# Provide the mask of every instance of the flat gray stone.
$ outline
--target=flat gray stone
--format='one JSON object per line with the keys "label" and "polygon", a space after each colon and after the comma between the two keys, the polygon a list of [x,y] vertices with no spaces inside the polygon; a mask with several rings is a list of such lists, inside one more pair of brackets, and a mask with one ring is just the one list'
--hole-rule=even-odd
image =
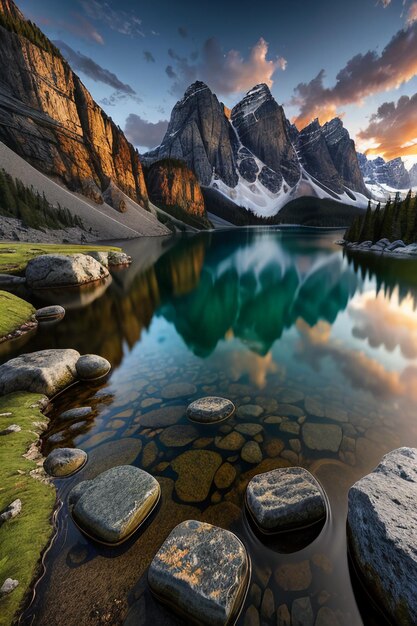
{"label": "flat gray stone", "polygon": [[256,475],[248,484],[246,492],[246,505],[256,524],[262,531],[270,533],[296,529],[311,525],[325,518],[326,514],[326,506],[321,487],[311,473],[299,467],[282,468]]}
{"label": "flat gray stone", "polygon": [[35,313],[35,317],[39,322],[43,322],[59,320],[63,319],[65,315],[65,310],[62,306],[58,305],[53,305],[38,309]]}
{"label": "flat gray stone", "polygon": [[53,254],[41,255],[30,260],[26,268],[25,274],[27,285],[33,289],[54,288],[81,285],[104,279],[109,275],[108,270],[96,260],[90,256],[81,253],[69,255]]}
{"label": "flat gray stone", "polygon": [[64,477],[72,475],[85,465],[87,458],[87,453],[81,449],[71,448],[57,448],[50,453],[45,460],[43,466],[46,472],[53,477]]}
{"label": "flat gray stone", "polygon": [[50,349],[22,355],[8,361],[0,366],[0,394],[3,395],[17,391],[27,391],[44,394],[50,398],[76,381],[76,364],[80,356],[76,350],[68,349]]}
{"label": "flat gray stone", "polygon": [[263,431],[263,427],[261,424],[253,423],[244,423],[242,424],[238,424],[235,428],[235,430],[242,434],[252,436],[259,434]]}
{"label": "flat gray stone", "polygon": [[306,422],[302,427],[302,436],[305,444],[310,450],[337,452],[339,449],[343,436],[343,432],[340,426],[332,424],[314,423]]}
{"label": "flat gray stone", "polygon": [[159,439],[161,443],[169,448],[172,447],[183,447],[195,440],[198,436],[198,431],[193,425],[180,425],[173,425],[165,429],[161,434]]}
{"label": "flat gray stone", "polygon": [[175,424],[184,416],[186,407],[183,405],[177,405],[175,406],[161,407],[161,408],[150,411],[139,417],[140,423],[142,426],[152,428],[161,428]]}
{"label": "flat gray stone", "polygon": [[220,397],[210,396],[208,397],[200,398],[189,405],[186,413],[188,418],[193,421],[206,424],[215,423],[226,419],[232,416],[235,411],[235,405],[230,400]]}
{"label": "flat gray stone", "polygon": [[92,412],[93,412],[92,407],[86,406],[88,407],[80,407],[67,410],[60,414],[59,417],[60,420],[67,421],[75,419],[80,419],[85,418],[91,416]]}
{"label": "flat gray stone", "polygon": [[100,474],[94,479],[81,482],[73,488],[69,495],[69,504],[71,512],[75,521],[86,534],[101,542],[114,545],[126,540],[146,518],[157,504],[160,494],[160,487],[158,481],[145,471],[133,466],[127,465],[112,468]]}
{"label": "flat gray stone", "polygon": [[20,499],[16,499],[7,506],[0,515],[0,522],[4,522],[15,517],[21,513],[22,507],[22,503]]}
{"label": "flat gray stone", "polygon": [[353,556],[371,593],[375,596],[389,614],[393,623],[410,624],[417,624],[417,453],[417,449],[404,447],[393,451],[383,457],[381,462],[374,471],[361,479],[350,488],[348,499],[348,528],[351,548]]}
{"label": "flat gray stone", "polygon": [[81,380],[92,380],[103,377],[108,374],[111,368],[111,364],[104,358],[100,356],[92,354],[86,354],[79,358],[76,364],[76,370],[78,375]]}
{"label": "flat gray stone", "polygon": [[245,548],[241,541],[231,532],[199,521],[188,520],[178,525],[170,534],[154,558],[149,568],[148,579],[151,590],[160,600],[182,616],[185,620],[213,626],[223,626],[234,623],[244,599],[249,579],[250,562]]}

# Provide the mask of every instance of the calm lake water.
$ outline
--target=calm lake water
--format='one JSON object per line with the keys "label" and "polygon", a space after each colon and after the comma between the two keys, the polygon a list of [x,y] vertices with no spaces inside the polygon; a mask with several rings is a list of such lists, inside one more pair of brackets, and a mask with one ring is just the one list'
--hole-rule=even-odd
{"label": "calm lake water", "polygon": [[[90,463],[73,478],[56,481],[61,507],[57,516],[57,535],[44,560],[44,574],[20,623],[67,626],[90,624],[163,625],[182,624],[151,597],[146,584],[146,571],[152,558],[173,527],[184,519],[201,519],[232,530],[244,541],[252,561],[252,583],[238,624],[257,626],[257,611],[263,624],[280,625],[288,610],[300,624],[326,626],[382,625],[384,620],[360,586],[347,558],[346,531],[347,492],[350,486],[377,464],[384,453],[402,445],[417,446],[417,315],[415,311],[417,265],[414,261],[389,260],[365,254],[350,261],[333,242],[341,233],[247,229],[163,241],[156,239],[122,244],[135,260],[128,270],[115,274],[110,284],[77,297],[59,294],[44,297],[68,307],[63,322],[41,329],[19,352],[52,347],[70,347],[104,355],[114,366],[109,380],[97,386],[76,385],[54,401],[51,424],[43,439],[44,452],[66,444],[87,450]],[[162,487],[162,502],[148,523],[123,546],[112,549],[98,546],[81,535],[68,516],[66,501],[71,486],[116,464],[133,463],[156,476]],[[244,494],[248,479],[261,471],[298,464],[310,470],[322,483],[329,500],[330,514],[319,534],[299,534],[279,542],[267,542],[256,535],[244,512]],[[253,416],[209,426],[191,425],[183,414],[187,403],[206,394],[230,397],[238,405],[255,405]],[[94,406],[94,417],[80,423],[61,424],[56,418],[64,409],[85,405]],[[251,438],[258,442],[263,457],[254,464],[242,461],[239,449]],[[241,434],[234,429],[247,422],[252,434]],[[214,474],[226,462],[221,474]]]}

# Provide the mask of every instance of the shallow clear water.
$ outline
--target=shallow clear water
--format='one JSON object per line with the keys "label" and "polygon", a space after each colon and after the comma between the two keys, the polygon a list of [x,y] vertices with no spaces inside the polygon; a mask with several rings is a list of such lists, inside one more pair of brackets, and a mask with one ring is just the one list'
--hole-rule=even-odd
{"label": "shallow clear water", "polygon": [[[53,419],[43,442],[45,454],[56,446],[70,444],[87,450],[90,460],[86,467],[72,478],[56,481],[62,506],[57,517],[58,533],[45,559],[45,571],[21,623],[73,625],[78,624],[181,624],[149,595],[145,570],[169,531],[183,519],[201,519],[235,531],[244,542],[252,559],[252,581],[239,624],[256,624],[256,610],[264,624],[280,624],[276,617],[296,608],[295,599],[310,597],[315,624],[383,624],[383,618],[362,590],[348,562],[345,529],[348,489],[356,480],[371,470],[385,452],[402,445],[417,446],[417,315],[414,310],[417,276],[417,263],[365,255],[349,261],[334,243],[338,233],[250,229],[210,234],[164,242],[153,240],[123,244],[135,261],[128,270],[115,274],[108,288],[78,297],[56,294],[43,296],[68,307],[66,318],[57,325],[42,328],[18,352],[51,347],[73,347],[83,353],[94,352],[109,358],[114,368],[109,379],[95,387],[79,384],[55,399],[52,419],[67,408],[92,405],[95,417],[83,423],[63,425]],[[66,494],[76,482],[124,462],[144,467],[160,480],[163,497],[156,514],[126,544],[114,549],[100,547],[84,537],[67,517]],[[266,542],[257,536],[244,513],[244,491],[249,478],[260,472],[290,465],[306,466],[321,482],[329,498],[330,514],[318,536],[301,534],[281,543]],[[256,404],[258,416],[241,420],[238,416],[213,426],[189,425],[183,411],[189,402],[204,395],[221,395],[232,399],[236,405]],[[259,443],[263,461],[252,464],[241,460],[240,447],[253,438]],[[262,425],[261,433],[234,438],[230,446],[220,440],[244,422]],[[229,479],[221,485],[208,466],[227,461]],[[155,257],[156,261],[144,270],[144,260]]]}

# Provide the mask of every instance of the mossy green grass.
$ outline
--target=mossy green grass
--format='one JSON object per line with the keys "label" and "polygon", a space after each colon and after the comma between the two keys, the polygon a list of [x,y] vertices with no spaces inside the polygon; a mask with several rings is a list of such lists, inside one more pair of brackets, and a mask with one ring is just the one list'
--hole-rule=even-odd
{"label": "mossy green grass", "polygon": [[0,340],[10,334],[17,330],[24,324],[30,321],[35,312],[35,308],[31,304],[20,298],[8,292],[0,290]]}
{"label": "mossy green grass", "polygon": [[29,261],[37,256],[47,254],[69,254],[82,253],[86,254],[90,251],[121,251],[120,247],[92,245],[54,244],[12,243],[0,243],[0,273],[22,274]]}
{"label": "mossy green grass", "polygon": [[9,594],[0,599],[0,626],[10,626],[39,568],[40,555],[47,545],[52,533],[52,517],[56,500],[56,493],[53,485],[32,476],[31,472],[37,469],[36,461],[22,456],[28,451],[32,444],[36,444],[47,420],[39,408],[39,403],[44,397],[38,394],[25,393],[19,392],[0,397],[0,432],[13,423],[21,427],[20,431],[0,436],[0,511],[4,509],[13,501],[19,498],[22,503],[21,514],[4,522],[0,529],[0,586],[8,577],[19,581],[19,586]]}

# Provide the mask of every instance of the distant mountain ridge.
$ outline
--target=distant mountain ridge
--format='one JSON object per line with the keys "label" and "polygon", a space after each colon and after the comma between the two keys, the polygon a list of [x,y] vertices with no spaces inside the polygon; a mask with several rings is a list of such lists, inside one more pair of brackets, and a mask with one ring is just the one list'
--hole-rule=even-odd
{"label": "distant mountain ridge", "polygon": [[265,84],[257,85],[226,115],[224,106],[206,84],[197,81],[188,88],[183,97],[174,107],[166,134],[159,147],[141,156],[144,163],[150,164],[162,158],[182,159],[195,173],[201,185],[216,190],[239,207],[246,208],[258,217],[267,219],[277,215],[286,204],[303,197],[320,198],[364,208],[370,195],[364,183],[353,142],[339,117],[322,126],[315,120],[300,132],[286,118],[283,108],[278,104]]}
{"label": "distant mountain ridge", "polygon": [[368,159],[365,154],[358,153],[358,159],[362,174],[367,184],[374,185],[385,185],[393,189],[406,190],[415,185],[417,182],[412,182],[410,173],[414,170],[417,174],[417,167],[413,170],[407,171],[403,160],[399,157],[386,162],[381,156],[374,159]]}

